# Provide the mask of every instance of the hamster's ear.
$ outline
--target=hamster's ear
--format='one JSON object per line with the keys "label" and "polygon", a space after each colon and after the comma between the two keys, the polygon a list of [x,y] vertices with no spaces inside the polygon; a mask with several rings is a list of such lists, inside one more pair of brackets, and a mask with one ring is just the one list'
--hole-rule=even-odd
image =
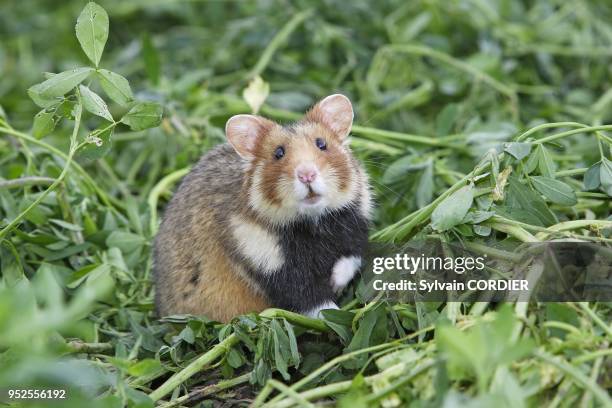
{"label": "hamster's ear", "polygon": [[345,96],[341,94],[333,94],[325,98],[316,104],[306,115],[306,119],[321,123],[330,129],[342,140],[348,136],[353,122],[354,115],[352,105],[349,99]]}
{"label": "hamster's ear", "polygon": [[259,116],[251,115],[241,114],[233,116],[227,121],[225,129],[227,139],[239,155],[243,158],[251,161],[254,157],[253,153],[258,142],[274,125],[274,122]]}

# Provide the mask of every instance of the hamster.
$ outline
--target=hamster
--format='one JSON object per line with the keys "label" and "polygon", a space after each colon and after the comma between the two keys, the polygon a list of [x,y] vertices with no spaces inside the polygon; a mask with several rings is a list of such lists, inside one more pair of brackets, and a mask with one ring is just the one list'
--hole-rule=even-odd
{"label": "hamster", "polygon": [[371,205],[370,187],[366,171],[350,151],[347,140],[353,121],[353,108],[347,97],[336,93],[321,100],[298,122],[285,126],[256,115],[235,115],[226,124],[227,143],[218,146],[204,155],[185,178],[167,207],[154,246],[155,304],[159,315],[186,313],[206,316],[211,319],[226,322],[238,315],[276,307],[315,317],[324,309],[336,308],[336,294],[350,282],[360,267],[367,244]]}

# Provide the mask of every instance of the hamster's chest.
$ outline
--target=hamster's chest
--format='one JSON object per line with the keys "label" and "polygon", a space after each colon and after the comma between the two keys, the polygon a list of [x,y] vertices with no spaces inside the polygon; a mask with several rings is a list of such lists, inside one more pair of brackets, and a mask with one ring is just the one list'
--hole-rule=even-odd
{"label": "hamster's chest", "polygon": [[342,219],[323,219],[316,223],[297,223],[280,231],[280,242],[286,258],[286,267],[310,270],[314,274],[321,276],[326,276],[330,274],[333,266],[339,258],[355,253],[356,240],[361,232],[361,228],[355,228],[351,225],[347,225]]}

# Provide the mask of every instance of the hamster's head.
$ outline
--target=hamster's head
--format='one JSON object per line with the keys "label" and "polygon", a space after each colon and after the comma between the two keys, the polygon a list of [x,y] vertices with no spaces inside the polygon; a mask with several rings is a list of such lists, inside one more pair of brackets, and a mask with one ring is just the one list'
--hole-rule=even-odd
{"label": "hamster's head", "polygon": [[347,140],[353,121],[353,108],[348,98],[338,93],[324,98],[305,114],[303,119],[288,126],[282,126],[263,117],[252,115],[236,115],[229,119],[226,125],[226,135],[230,143],[247,164],[246,190],[250,207],[258,214],[274,224],[284,224],[303,217],[316,218],[325,213],[351,205],[357,205],[364,194],[368,194],[368,186],[366,173],[350,151]]}

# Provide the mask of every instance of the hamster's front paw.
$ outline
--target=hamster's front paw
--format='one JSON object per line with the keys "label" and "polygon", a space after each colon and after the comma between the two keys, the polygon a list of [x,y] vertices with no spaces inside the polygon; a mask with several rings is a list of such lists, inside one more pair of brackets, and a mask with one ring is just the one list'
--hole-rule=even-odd
{"label": "hamster's front paw", "polygon": [[335,302],[331,301],[327,301],[321,305],[314,308],[304,313],[303,314],[309,317],[314,318],[322,318],[321,314],[320,314],[322,310],[331,309],[339,309]]}
{"label": "hamster's front paw", "polygon": [[348,257],[342,257],[333,265],[331,280],[332,287],[335,292],[341,291],[353,278],[356,272],[360,269],[362,261],[360,256],[350,256]]}

